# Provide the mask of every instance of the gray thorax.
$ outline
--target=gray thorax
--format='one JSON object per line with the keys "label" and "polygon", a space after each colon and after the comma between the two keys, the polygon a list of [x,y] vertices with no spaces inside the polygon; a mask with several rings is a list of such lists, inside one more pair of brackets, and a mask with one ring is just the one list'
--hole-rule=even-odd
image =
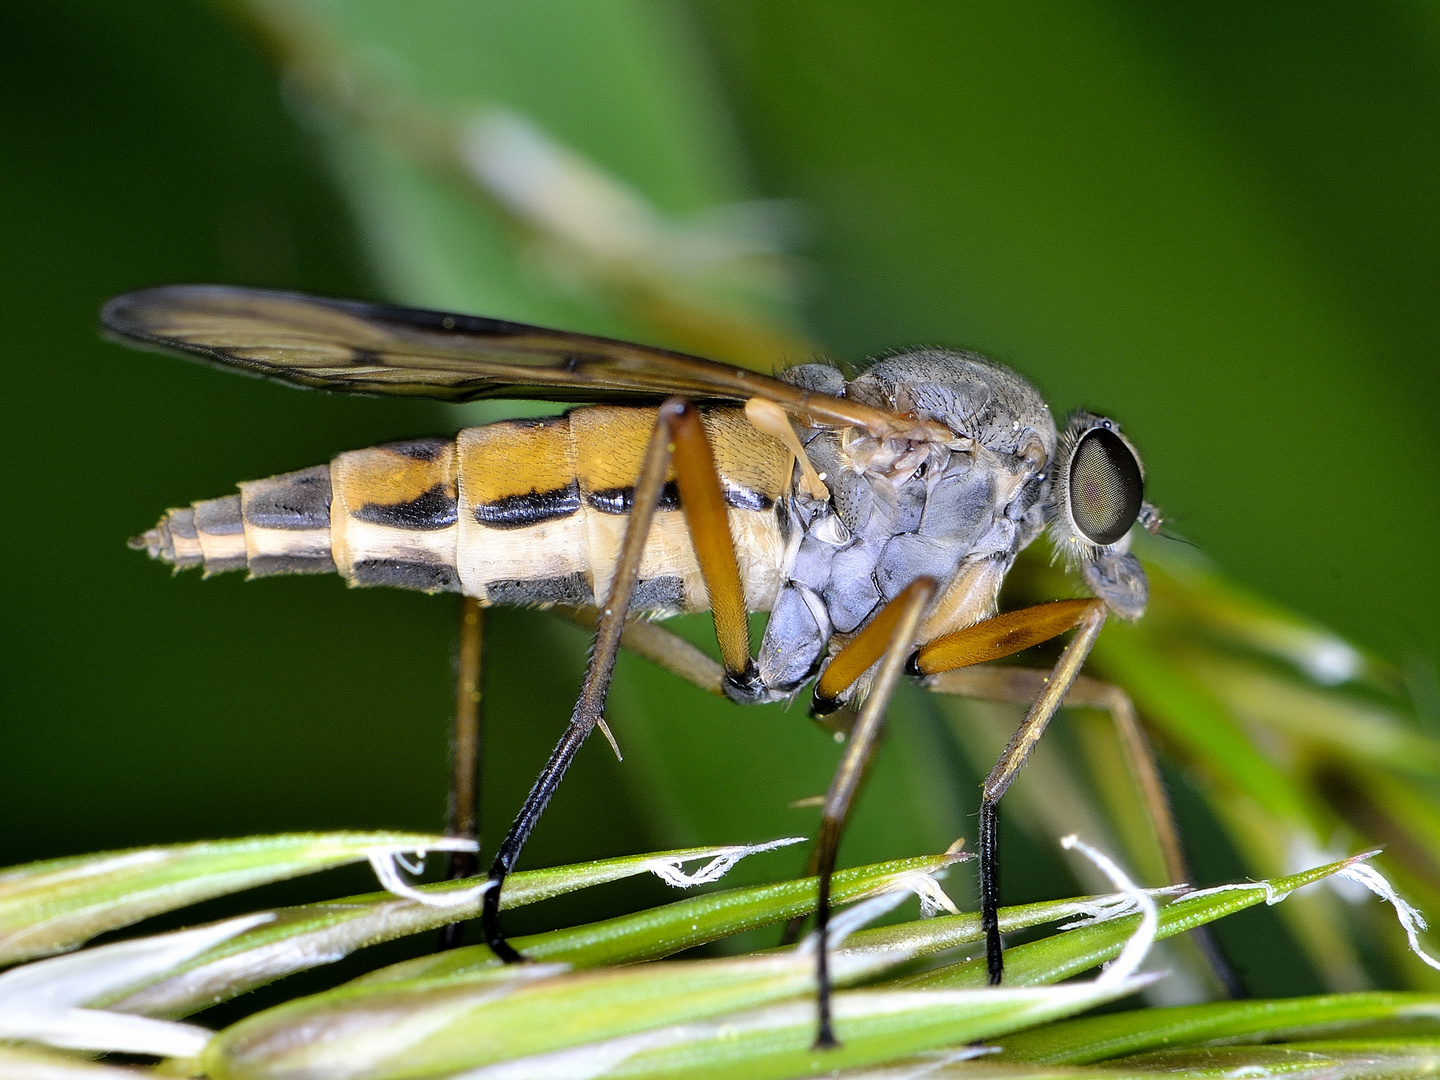
{"label": "gray thorax", "polygon": [[880,407],[942,421],[955,435],[949,444],[880,440],[855,429],[800,429],[806,452],[831,492],[829,501],[813,500],[799,491],[779,508],[787,543],[785,581],[773,606],[757,662],[756,678],[745,686],[726,687],[737,701],[772,701],[787,698],[818,672],[834,636],[849,637],[921,575],[936,578],[942,592],[965,563],[997,559],[1002,572],[1044,527],[1048,464],[1056,447],[1056,426],[1035,389],[1014,373],[972,354],[924,349],[881,360],[848,385],[836,369],[817,363],[789,369],[786,379],[807,388],[854,398]]}

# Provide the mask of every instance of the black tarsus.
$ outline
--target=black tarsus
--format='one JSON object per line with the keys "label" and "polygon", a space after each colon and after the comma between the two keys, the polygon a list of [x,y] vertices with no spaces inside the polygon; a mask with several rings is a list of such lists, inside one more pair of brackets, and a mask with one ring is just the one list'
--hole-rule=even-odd
{"label": "black tarsus", "polygon": [[828,818],[822,821],[821,832],[817,839],[818,865],[818,889],[816,915],[817,961],[817,1031],[814,1048],[827,1049],[840,1046],[833,1030],[828,935],[831,910],[831,885],[838,846],[838,834],[841,823]]}
{"label": "black tarsus", "polygon": [[[582,693],[569,725],[533,786],[501,846],[491,867],[490,879],[493,883],[484,895],[481,915],[482,931],[485,942],[504,963],[516,963],[524,958],[507,941],[499,925],[499,902],[504,880],[512,870],[523,846],[554,794],[566,771],[599,717],[599,711],[586,710],[587,696]],[[604,679],[607,688],[614,661],[613,652],[605,666]],[[591,683],[591,673],[587,672],[586,683]],[[592,658],[591,671],[598,666]],[[603,690],[600,703],[603,710]]]}
{"label": "black tarsus", "polygon": [[1004,967],[1002,944],[998,918],[999,896],[998,827],[998,803],[987,799],[982,799],[980,814],[980,828],[979,847],[981,923],[986,943],[986,965],[989,984],[998,986],[1002,982]]}

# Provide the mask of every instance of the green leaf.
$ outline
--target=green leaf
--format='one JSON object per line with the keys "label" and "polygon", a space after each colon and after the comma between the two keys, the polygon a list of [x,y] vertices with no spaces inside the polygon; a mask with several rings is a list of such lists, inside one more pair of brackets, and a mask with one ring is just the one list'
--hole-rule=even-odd
{"label": "green leaf", "polygon": [[387,832],[290,834],[136,849],[33,863],[0,872],[0,965],[69,950],[95,935],[207,899],[365,859],[377,853],[444,849],[455,841],[428,834]]}
{"label": "green leaf", "polygon": [[63,1048],[190,1058],[201,1053],[212,1033],[207,1028],[84,1007],[94,998],[169,970],[209,947],[269,917],[263,914],[242,917],[187,930],[120,941],[14,967],[0,975],[0,1040],[36,1042]]}
{"label": "green leaf", "polygon": [[1312,832],[1323,816],[1289,775],[1265,757],[1197,675],[1192,675],[1163,649],[1155,634],[1145,627],[1108,626],[1093,654],[1104,672],[1127,688],[1144,714],[1210,770],[1290,826]]}
{"label": "green leaf", "polygon": [[[842,951],[905,950],[918,958],[951,948],[985,940],[979,912],[965,912],[956,915],[940,916],[895,925],[858,931],[845,939]],[[1104,917],[1112,916],[1121,905],[1129,906],[1125,894],[1108,894],[1000,908],[998,916],[1001,933],[1009,933],[1064,919]]]}
{"label": "green leaf", "polygon": [[[580,1051],[596,1076],[599,1064],[614,1063],[610,1076],[710,1075],[788,1076],[880,1061],[948,1043],[992,1036],[1063,1016],[1134,990],[1145,980],[1122,979],[1117,971],[1092,983],[1040,989],[1116,956],[1139,928],[1139,914],[1075,929],[1010,951],[1006,987],[986,988],[983,958],[890,982],[880,990],[836,995],[837,1030],[845,1047],[817,1056],[809,1047],[815,1018],[812,1001],[777,1004],[812,989],[813,958],[803,950],[737,960],[650,964],[584,974],[541,963],[529,969],[414,965],[263,1012],[220,1034],[207,1051],[207,1065],[218,1077],[301,1080],[336,1075],[363,1078],[429,1076],[525,1057],[526,1074],[560,1068]],[[833,956],[837,980],[856,979],[975,934],[973,917],[885,928],[840,948]],[[1268,899],[1270,903],[1358,862],[1348,860],[1271,882],[1223,887],[1181,897],[1159,913],[1159,936],[1174,934]],[[1055,913],[1055,907],[1041,905],[1011,915],[1014,922]],[[1092,915],[1100,906],[1091,901],[1082,908]],[[731,901],[754,890],[736,890]]]}
{"label": "green leaf", "polygon": [[1378,689],[1393,692],[1400,687],[1399,675],[1390,664],[1365,653],[1324,626],[1286,610],[1232,582],[1189,554],[1177,555],[1148,544],[1146,563],[1154,597],[1182,614],[1189,624],[1191,633],[1201,628],[1220,638],[1241,644],[1262,654],[1285,660],[1318,685],[1327,687],[1361,680]]}
{"label": "green leaf", "polygon": [[1303,744],[1319,747],[1343,762],[1367,761],[1428,779],[1440,778],[1440,742],[1423,734],[1392,711],[1371,705],[1346,695],[1280,679],[1259,666],[1198,652],[1187,659],[1208,685],[1240,718],[1279,731]]}

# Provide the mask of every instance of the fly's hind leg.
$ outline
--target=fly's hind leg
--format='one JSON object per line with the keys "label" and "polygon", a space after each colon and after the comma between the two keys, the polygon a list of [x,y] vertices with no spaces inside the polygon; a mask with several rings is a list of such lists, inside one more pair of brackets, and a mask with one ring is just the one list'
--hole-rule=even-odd
{"label": "fly's hind leg", "polygon": [[[1079,674],[1061,703],[1063,707],[1093,708],[1107,713],[1115,726],[1128,769],[1143,798],[1170,884],[1190,883],[1192,877],[1170,801],[1149,740],[1138,719],[1131,698],[1118,686]],[[1050,677],[1050,672],[1038,669],[982,665],[945,671],[927,677],[922,685],[935,692],[1009,704],[1029,704],[1038,698]],[[1190,935],[1222,988],[1232,998],[1248,997],[1248,992],[1226,960],[1207,927],[1197,927]]]}
{"label": "fly's hind leg", "polygon": [[[675,633],[641,616],[630,616],[621,637],[621,647],[644,658],[688,683],[716,696],[724,698],[725,669],[703,651]],[[575,624],[593,629],[599,614],[593,607],[563,607],[554,609]]]}
{"label": "fly's hind leg", "polygon": [[[452,776],[445,834],[479,841],[479,816],[480,764],[483,746],[483,719],[480,685],[483,663],[483,610],[478,600],[471,597],[461,597],[456,692],[456,708],[451,737]],[[446,877],[451,880],[472,876],[479,871],[478,850],[450,852]],[[464,923],[451,923],[440,930],[438,947],[442,950],[458,947],[463,941]]]}
{"label": "fly's hind leg", "polygon": [[570,723],[529,794],[498,851],[491,870],[492,887],[485,893],[482,910],[482,931],[487,944],[506,963],[523,959],[507,942],[499,926],[500,891],[523,846],[586,737],[601,721],[618,651],[626,634],[637,635],[627,618],[652,520],[672,461],[688,531],[708,591],[726,678],[740,682],[755,679],[750,653],[745,600],[719,478],[699,414],[692,404],[674,397],[661,405],[633,492],[631,509],[609,596],[600,610],[591,656]]}

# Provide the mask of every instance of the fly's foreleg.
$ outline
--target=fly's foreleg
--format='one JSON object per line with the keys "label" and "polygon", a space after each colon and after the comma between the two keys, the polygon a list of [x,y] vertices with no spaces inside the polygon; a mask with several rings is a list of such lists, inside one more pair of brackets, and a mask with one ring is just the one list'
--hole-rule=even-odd
{"label": "fly's foreleg", "polygon": [[[1079,675],[1066,695],[1061,706],[1099,709],[1109,715],[1117,731],[1127,767],[1145,803],[1170,884],[1181,884],[1193,880],[1170,801],[1148,737],[1139,721],[1133,703],[1123,689],[1107,682]],[[1010,704],[1030,704],[1042,693],[1051,674],[1047,671],[1020,667],[977,666],[946,671],[925,678],[924,685],[935,692]],[[1222,988],[1234,999],[1249,994],[1220,951],[1207,927],[1198,927],[1190,934]]]}
{"label": "fly's foreleg", "polygon": [[[840,697],[886,654],[896,637],[897,624],[904,614],[907,592],[903,592],[885,605],[827,664],[814,690],[810,711],[812,718],[819,719],[829,716],[841,707]],[[805,922],[805,916],[798,916],[787,921],[781,941],[783,945],[793,944],[799,937]],[[844,805],[845,813],[835,825],[837,836],[843,833],[855,792],[864,784],[867,773],[863,770],[854,780],[854,789]],[[822,845],[818,839],[810,853],[804,872],[807,877],[820,873]],[[873,758],[874,747],[868,748],[865,757],[866,767]],[[852,747],[855,728],[851,727]]]}
{"label": "fly's foreleg", "polygon": [[1077,631],[1031,704],[1025,718],[982,786],[979,845],[981,919],[986,938],[987,971],[991,985],[999,985],[1003,975],[1003,955],[999,928],[998,803],[1072,687],[1105,622],[1106,608],[1100,600],[1069,600],[1050,603],[1005,614],[927,643],[910,661],[910,673],[923,676],[1007,656],[1051,638],[1075,626]]}
{"label": "fly's foreleg", "polygon": [[634,489],[630,515],[608,598],[600,609],[591,656],[569,726],[547,762],[498,851],[491,870],[492,887],[484,895],[481,926],[487,944],[506,963],[522,959],[506,940],[499,926],[500,891],[523,846],[586,737],[601,721],[618,651],[627,632],[627,619],[650,528],[672,461],[686,523],[710,599],[726,679],[753,679],[744,595],[718,474],[698,411],[688,402],[674,397],[661,405]]}
{"label": "fly's foreleg", "polygon": [[706,586],[726,681],[747,687],[758,679],[751,653],[746,602],[718,470],[698,412],[690,403],[672,401],[662,405],[660,422],[671,426],[676,481],[690,539]]}
{"label": "fly's foreleg", "polygon": [[[479,811],[480,767],[483,745],[483,717],[481,697],[481,678],[483,667],[483,610],[478,600],[471,597],[461,597],[456,674],[456,709],[451,738],[452,775],[446,825],[446,835],[479,841]],[[452,880],[472,876],[479,870],[478,851],[452,851],[448,861],[447,878]],[[442,951],[462,944],[464,923],[453,923],[441,928],[438,946]]]}

